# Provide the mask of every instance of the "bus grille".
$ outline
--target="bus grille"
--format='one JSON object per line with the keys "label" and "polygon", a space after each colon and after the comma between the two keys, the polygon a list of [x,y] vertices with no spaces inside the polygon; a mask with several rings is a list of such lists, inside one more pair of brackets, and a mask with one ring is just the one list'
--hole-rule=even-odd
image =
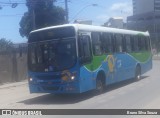
{"label": "bus grille", "polygon": [[40,75],[42,76],[39,75],[35,77],[37,77],[37,79],[42,80],[52,80],[55,79],[53,80],[57,79],[59,80],[60,78],[61,80],[61,75]]}
{"label": "bus grille", "polygon": [[50,87],[46,86],[42,88],[47,91],[54,91],[52,90],[56,91],[59,90],[59,87]]}

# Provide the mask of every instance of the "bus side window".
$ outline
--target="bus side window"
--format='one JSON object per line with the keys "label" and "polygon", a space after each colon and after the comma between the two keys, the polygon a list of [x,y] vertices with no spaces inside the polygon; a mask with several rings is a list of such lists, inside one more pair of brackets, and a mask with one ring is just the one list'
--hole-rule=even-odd
{"label": "bus side window", "polygon": [[142,51],[146,51],[147,50],[145,44],[145,36],[143,36],[141,40],[143,41],[141,41],[142,45]]}
{"label": "bus side window", "polygon": [[125,35],[126,45],[126,51],[128,52],[132,52],[131,39],[129,35]]}
{"label": "bus side window", "polygon": [[92,59],[92,55],[91,46],[90,37],[87,35],[81,35],[83,36],[79,36],[79,41],[78,39],[79,45],[79,51],[80,63],[83,64],[90,63]]}
{"label": "bus side window", "polygon": [[144,36],[140,36],[139,35],[138,40],[139,51],[144,51],[145,49],[145,43]]}
{"label": "bus side window", "polygon": [[116,52],[123,52],[124,48],[123,50],[123,39],[122,35],[118,34],[116,34],[115,37],[115,44]]}
{"label": "bus side window", "polygon": [[130,36],[131,48],[131,49],[133,53],[135,49],[134,48],[134,36]]}
{"label": "bus side window", "polygon": [[36,50],[35,49],[36,45],[34,44],[29,44],[33,46],[29,46],[29,52],[31,52],[29,55],[29,57],[31,64],[36,64],[37,63],[36,60]]}
{"label": "bus side window", "polygon": [[94,55],[99,56],[97,55],[102,55],[103,54],[102,49],[101,41],[100,34],[101,33],[93,32],[91,34],[92,39],[92,43],[93,51]]}
{"label": "bus side window", "polygon": [[137,36],[134,36],[134,51],[137,52],[139,51],[138,38]]}
{"label": "bus side window", "polygon": [[106,33],[102,33],[101,42],[102,40],[102,48],[104,53],[112,53],[113,51],[113,41],[112,34]]}
{"label": "bus side window", "polygon": [[150,46],[149,37],[145,37],[145,48],[148,52],[150,50]]}

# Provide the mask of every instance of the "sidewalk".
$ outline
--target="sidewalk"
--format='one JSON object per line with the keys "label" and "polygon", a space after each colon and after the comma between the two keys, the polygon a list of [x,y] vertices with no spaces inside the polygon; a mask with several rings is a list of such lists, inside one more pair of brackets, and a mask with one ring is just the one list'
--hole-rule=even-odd
{"label": "sidewalk", "polygon": [[5,83],[0,85],[0,89],[3,89],[13,87],[20,86],[28,84],[28,81],[26,80],[24,80],[20,82],[9,83]]}
{"label": "sidewalk", "polygon": [[153,60],[160,60],[160,55],[154,55],[153,58]]}

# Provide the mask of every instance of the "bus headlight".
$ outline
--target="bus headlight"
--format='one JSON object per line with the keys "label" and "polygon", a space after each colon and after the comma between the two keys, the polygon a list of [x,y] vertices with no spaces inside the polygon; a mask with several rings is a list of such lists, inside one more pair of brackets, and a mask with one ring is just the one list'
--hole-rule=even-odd
{"label": "bus headlight", "polygon": [[34,80],[31,78],[29,78],[29,81],[32,82]]}
{"label": "bus headlight", "polygon": [[70,81],[74,81],[75,80],[75,76],[74,75],[70,77],[66,76],[63,76],[62,79],[64,81],[68,81],[66,82]]}
{"label": "bus headlight", "polygon": [[71,75],[71,80],[74,80],[75,78],[74,74],[72,77]]}

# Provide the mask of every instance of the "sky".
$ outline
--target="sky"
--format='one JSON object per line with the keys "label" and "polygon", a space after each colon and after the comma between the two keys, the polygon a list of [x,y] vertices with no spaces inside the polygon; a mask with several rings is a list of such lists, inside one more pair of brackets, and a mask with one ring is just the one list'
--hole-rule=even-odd
{"label": "sky", "polygon": [[[131,16],[132,14],[132,0],[68,0],[69,14],[69,22],[72,23],[73,23],[73,21],[77,19],[80,20],[92,20],[94,26],[95,25],[102,25],[111,17],[123,17],[125,22],[127,16]],[[0,0],[0,7],[1,5],[2,9],[0,9],[0,38],[5,38],[15,43],[20,43],[27,42],[27,39],[20,36],[19,31],[19,27],[20,29],[19,23],[24,13],[28,10],[25,4],[17,4],[19,5],[15,8],[12,8],[10,4],[1,4],[4,3],[25,3],[26,0]],[[57,0],[57,1],[55,4],[61,7],[65,8],[64,0]],[[92,4],[96,4],[96,6],[92,6]]]}

